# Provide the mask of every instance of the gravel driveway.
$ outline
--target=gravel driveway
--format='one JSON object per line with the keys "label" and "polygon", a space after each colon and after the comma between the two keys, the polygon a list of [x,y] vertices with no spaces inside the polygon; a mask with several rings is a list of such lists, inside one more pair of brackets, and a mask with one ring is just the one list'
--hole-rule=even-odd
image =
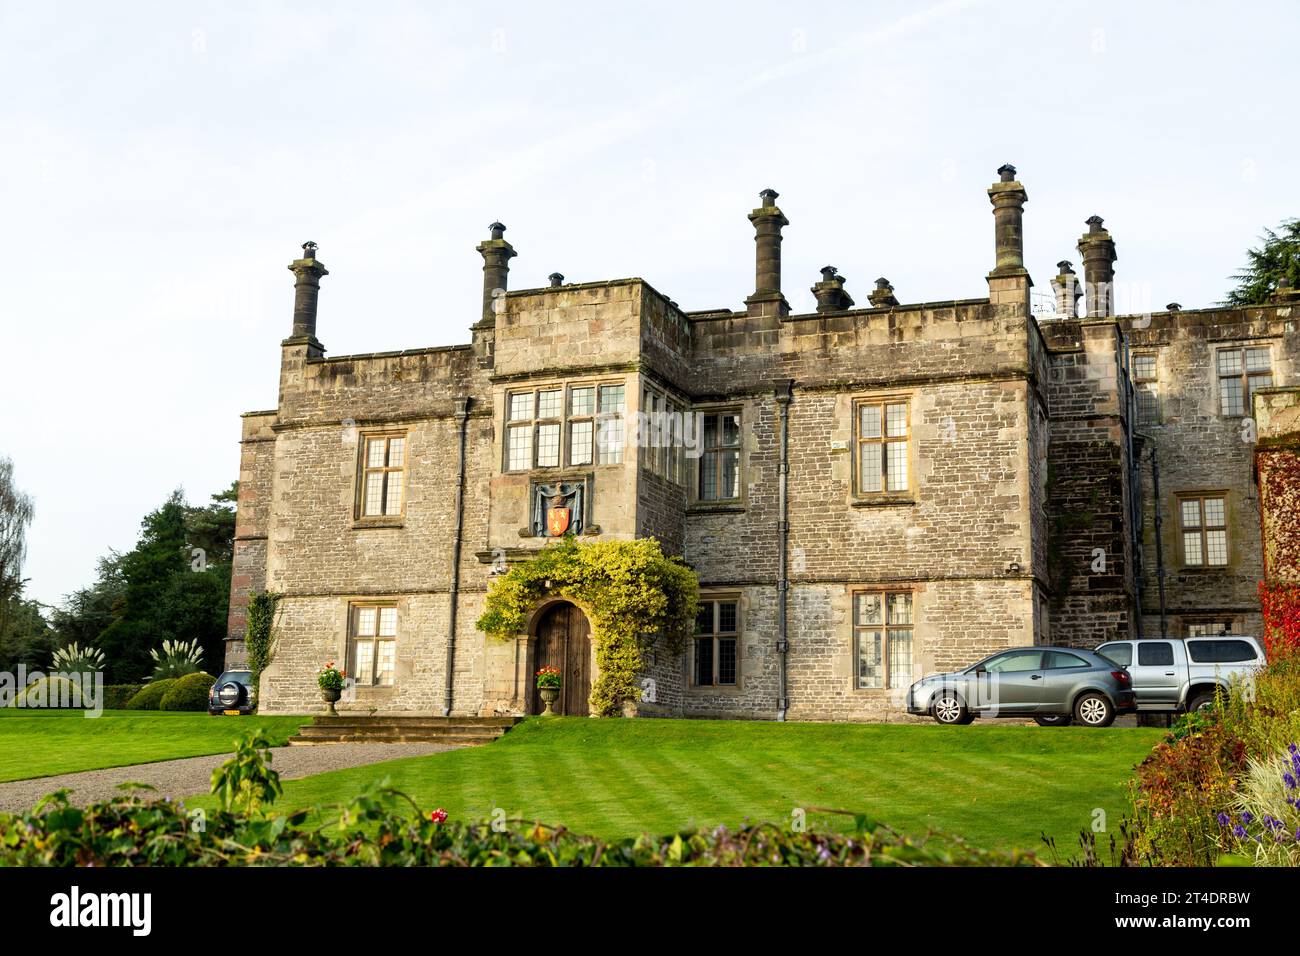
{"label": "gravel driveway", "polygon": [[[21,812],[32,808],[41,797],[61,788],[71,788],[70,802],[80,804],[108,799],[120,793],[117,785],[124,782],[146,783],[156,787],[156,796],[174,799],[210,791],[211,772],[231,755],[219,754],[27,779],[0,784],[0,812]],[[427,755],[457,748],[445,744],[427,743],[385,744],[360,743],[335,743],[273,748],[272,766],[285,781],[329,771],[402,758]]]}

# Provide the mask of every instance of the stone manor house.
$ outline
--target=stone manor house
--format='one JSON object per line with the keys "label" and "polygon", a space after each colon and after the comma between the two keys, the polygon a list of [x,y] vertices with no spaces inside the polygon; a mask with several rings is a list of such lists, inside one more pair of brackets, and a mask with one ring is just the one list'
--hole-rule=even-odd
{"label": "stone manor house", "polygon": [[651,652],[645,699],[628,709],[644,714],[821,720],[899,719],[901,693],[921,673],[962,667],[1002,647],[1038,643],[1092,645],[1124,635],[1179,637],[1227,631],[1260,635],[1261,545],[1251,402],[1297,380],[1299,296],[1287,289],[1260,306],[1114,315],[1116,242],[1095,215],[1077,242],[1081,276],[1065,261],[1051,281],[1056,315],[1035,314],[1021,245],[1025,190],[1008,165],[989,189],[996,241],[987,297],[903,304],[883,277],[859,308],[833,266],[812,285],[817,311],[793,315],[782,292],[781,245],[786,219],[769,189],[749,215],[756,234],[756,285],[741,307],[688,312],[640,278],[508,289],[511,247],[499,222],[477,249],[484,260],[482,310],[465,345],[329,357],[316,334],[316,299],[326,270],[311,242],[291,265],[296,291],[292,332],[283,342],[277,407],[244,415],[227,663],[239,663],[248,595],[263,588],[281,593],[275,657],[260,684],[263,710],[301,712],[320,707],[314,675],[326,660],[341,660],[358,685],[343,709],[414,714],[535,713],[533,674],[545,662],[565,670],[561,712],[584,715],[596,665],[585,613],[562,599],[537,607],[525,632],[505,641],[475,630],[492,577],[563,532],[590,541],[652,536],[698,571],[702,600],[696,635],[683,653]]}

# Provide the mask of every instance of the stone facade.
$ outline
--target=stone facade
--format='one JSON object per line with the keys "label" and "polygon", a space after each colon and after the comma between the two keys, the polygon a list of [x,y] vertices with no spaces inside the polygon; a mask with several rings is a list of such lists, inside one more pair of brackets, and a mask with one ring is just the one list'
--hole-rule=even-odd
{"label": "stone facade", "polygon": [[[1034,316],[1020,240],[1026,192],[1008,165],[988,192],[996,221],[988,298],[901,304],[883,277],[859,310],[832,266],[813,287],[817,312],[793,315],[781,291],[780,246],[787,222],[769,189],[750,216],[756,231],[755,289],[742,308],[687,312],[639,278],[508,291],[509,243],[499,222],[478,249],[484,258],[483,308],[468,345],[327,358],[316,334],[316,299],[325,270],[312,243],[290,266],[297,284],[292,335],[284,341],[277,409],[245,415],[227,663],[240,661],[247,596],[264,588],[282,593],[274,661],[261,679],[265,711],[298,712],[318,707],[314,671],[333,658],[364,678],[340,707],[366,711],[469,714],[526,713],[542,609],[515,640],[490,639],[474,628],[493,576],[544,545],[546,496],[578,493],[583,540],[653,536],[697,570],[704,599],[723,603],[736,624],[715,647],[711,685],[699,680],[697,650],[650,649],[639,714],[821,720],[896,720],[913,677],[968,664],[1000,648],[1036,643],[1093,644],[1139,632],[1182,636],[1187,625],[1221,618],[1243,633],[1259,634],[1260,518],[1242,416],[1218,414],[1217,349],[1250,341],[1269,347],[1273,386],[1292,382],[1298,343],[1291,305],[1114,317],[1108,295],[1088,295],[1085,315]],[[1182,562],[1178,503],[1195,491],[1226,499],[1229,562],[1191,570]],[[1116,246],[1095,216],[1079,243],[1088,291],[1112,282]],[[1133,355],[1156,355],[1159,420],[1139,420]],[[1063,312],[1073,313],[1073,274],[1066,262],[1053,282]],[[867,616],[878,595],[897,615],[891,626],[872,627]]]}

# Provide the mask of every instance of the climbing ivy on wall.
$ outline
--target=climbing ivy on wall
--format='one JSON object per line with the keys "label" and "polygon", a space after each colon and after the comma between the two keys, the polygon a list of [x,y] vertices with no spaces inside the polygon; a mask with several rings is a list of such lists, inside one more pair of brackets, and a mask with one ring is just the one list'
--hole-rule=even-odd
{"label": "climbing ivy on wall", "polygon": [[1267,578],[1259,584],[1266,647],[1270,657],[1300,652],[1300,454],[1292,439],[1285,443],[1261,443],[1258,452],[1258,471],[1261,505],[1264,509],[1263,538]]}
{"label": "climbing ivy on wall", "polygon": [[698,578],[682,560],[664,555],[656,539],[578,543],[571,535],[546,546],[535,557],[517,564],[491,584],[486,601],[486,610],[477,623],[479,629],[497,638],[512,639],[525,631],[530,614],[545,597],[563,597],[580,606],[589,618],[599,672],[593,685],[590,701],[593,712],[605,716],[619,715],[623,702],[640,700],[640,677],[647,640],[662,640],[673,652],[681,649],[690,634],[698,608]]}
{"label": "climbing ivy on wall", "polygon": [[276,612],[281,595],[275,592],[261,591],[250,595],[246,618],[245,644],[248,663],[252,672],[252,687],[258,688],[261,673],[270,663],[273,653],[274,634],[273,628]]}

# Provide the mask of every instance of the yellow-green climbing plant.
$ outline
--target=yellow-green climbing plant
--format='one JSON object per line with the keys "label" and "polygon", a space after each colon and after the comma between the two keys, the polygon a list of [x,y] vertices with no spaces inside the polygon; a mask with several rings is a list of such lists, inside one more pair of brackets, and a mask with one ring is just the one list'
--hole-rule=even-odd
{"label": "yellow-green climbing plant", "polygon": [[487,595],[486,610],[477,623],[479,629],[499,638],[512,638],[525,631],[530,613],[547,597],[564,597],[581,606],[589,616],[599,672],[593,686],[590,702],[593,711],[605,717],[620,714],[623,701],[640,699],[639,677],[643,666],[643,652],[652,640],[662,640],[670,651],[680,651],[691,631],[698,608],[698,578],[680,559],[665,556],[655,538],[581,543],[568,536],[543,548],[535,557],[517,564],[494,581]]}

